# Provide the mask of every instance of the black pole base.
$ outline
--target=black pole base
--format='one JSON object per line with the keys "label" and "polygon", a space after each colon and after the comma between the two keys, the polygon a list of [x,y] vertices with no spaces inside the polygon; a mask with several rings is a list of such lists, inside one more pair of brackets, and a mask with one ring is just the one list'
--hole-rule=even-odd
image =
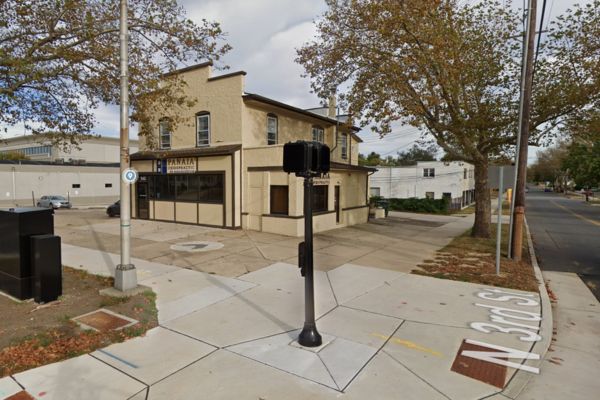
{"label": "black pole base", "polygon": [[303,329],[299,335],[298,342],[301,345],[307,347],[319,347],[322,343],[322,337],[318,332],[315,325],[310,326],[306,324]]}

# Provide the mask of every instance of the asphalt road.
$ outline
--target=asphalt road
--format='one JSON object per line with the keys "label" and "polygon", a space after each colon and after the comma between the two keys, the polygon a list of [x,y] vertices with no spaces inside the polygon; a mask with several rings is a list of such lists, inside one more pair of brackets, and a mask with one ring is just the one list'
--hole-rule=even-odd
{"label": "asphalt road", "polygon": [[530,190],[526,199],[526,216],[531,232],[537,257],[542,270],[553,271],[573,272],[578,274],[600,302],[600,206],[592,206],[579,199],[568,199],[564,195],[553,193],[546,193],[540,190]]}

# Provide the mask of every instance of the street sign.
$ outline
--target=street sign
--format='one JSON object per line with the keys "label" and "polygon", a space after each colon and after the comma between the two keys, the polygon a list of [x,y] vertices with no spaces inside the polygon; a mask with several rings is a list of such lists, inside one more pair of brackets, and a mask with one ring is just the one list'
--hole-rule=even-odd
{"label": "street sign", "polygon": [[502,180],[502,186],[505,190],[509,189],[514,189],[514,182],[515,174],[516,170],[514,165],[491,165],[488,169],[488,189],[500,189],[500,174],[499,170],[501,167],[503,171]]}
{"label": "street sign", "polygon": [[135,183],[138,179],[138,172],[133,169],[129,168],[124,170],[122,174],[122,178],[123,182],[127,184],[131,184]]}

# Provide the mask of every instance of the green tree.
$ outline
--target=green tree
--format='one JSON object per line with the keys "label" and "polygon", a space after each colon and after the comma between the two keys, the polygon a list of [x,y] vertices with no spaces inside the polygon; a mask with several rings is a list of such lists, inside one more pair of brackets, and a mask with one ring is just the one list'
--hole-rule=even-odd
{"label": "green tree", "polygon": [[[476,208],[473,236],[489,237],[491,212],[487,176],[489,162],[505,156],[516,142],[521,52],[521,28],[519,16],[495,0],[462,5],[456,0],[327,0],[328,9],[317,24],[317,39],[299,48],[297,61],[303,65],[315,91],[325,97],[332,86],[349,87],[341,100],[358,119],[362,127],[372,122],[377,133],[386,134],[395,120],[425,129],[450,158],[464,160],[475,165]],[[561,120],[599,97],[598,73],[598,50],[592,45],[579,45],[587,41],[597,44],[596,27],[591,27],[600,14],[600,0],[595,0],[592,7],[574,9],[554,27],[548,38],[553,46],[544,46],[536,70],[536,83],[531,123],[533,144],[552,133]]]}
{"label": "green tree", "polygon": [[[0,125],[23,123],[35,133],[53,133],[53,142],[76,144],[89,134],[95,123],[94,110],[102,103],[119,104],[119,2],[114,0],[2,0],[0,6]],[[187,18],[184,9],[174,0],[129,0],[130,100],[135,119],[141,123],[148,119],[139,103],[144,99],[182,105],[185,101],[177,87],[182,84],[175,79],[167,80],[167,85],[159,86],[162,72],[173,70],[180,64],[210,59],[218,60],[231,47],[221,42],[223,34],[218,23],[204,20],[198,25]]]}
{"label": "green tree", "polygon": [[359,165],[370,166],[374,166],[383,165],[382,162],[383,162],[380,155],[379,154],[375,152],[371,152],[365,157],[364,155],[360,154],[359,155]]}
{"label": "green tree", "polygon": [[0,152],[0,160],[27,160],[30,158],[29,157],[20,152],[14,151],[8,151],[4,152]]}
{"label": "green tree", "polygon": [[563,169],[568,171],[569,177],[573,179],[578,187],[590,188],[600,186],[600,139],[591,145],[586,145],[579,143],[573,143],[569,146],[568,151],[562,165]]}
{"label": "green tree", "polygon": [[562,165],[566,155],[567,149],[567,144],[560,142],[555,146],[540,150],[536,153],[537,159],[532,165],[528,167],[528,179],[535,182],[544,182],[548,181],[553,182],[560,176],[562,175],[563,169]]}
{"label": "green tree", "polygon": [[408,150],[404,151],[398,153],[395,165],[401,166],[405,166],[416,165],[418,161],[436,161],[437,150],[438,151],[437,147],[433,145],[426,147],[422,147],[416,144]]}

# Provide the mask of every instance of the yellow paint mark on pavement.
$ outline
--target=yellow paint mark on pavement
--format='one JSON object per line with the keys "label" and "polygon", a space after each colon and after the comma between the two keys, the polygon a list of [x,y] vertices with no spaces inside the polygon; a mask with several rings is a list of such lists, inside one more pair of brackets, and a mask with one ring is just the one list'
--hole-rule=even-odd
{"label": "yellow paint mark on pavement", "polygon": [[371,335],[385,340],[390,340],[390,342],[407,347],[407,348],[412,349],[423,352],[433,355],[437,357],[442,357],[443,354],[430,348],[424,347],[418,344],[411,341],[405,340],[398,338],[391,337],[384,335],[376,333],[372,333]]}
{"label": "yellow paint mark on pavement", "polygon": [[578,218],[585,221],[597,226],[600,226],[600,222],[591,219],[579,214],[560,204],[555,201],[552,201],[552,203],[577,217]]}

